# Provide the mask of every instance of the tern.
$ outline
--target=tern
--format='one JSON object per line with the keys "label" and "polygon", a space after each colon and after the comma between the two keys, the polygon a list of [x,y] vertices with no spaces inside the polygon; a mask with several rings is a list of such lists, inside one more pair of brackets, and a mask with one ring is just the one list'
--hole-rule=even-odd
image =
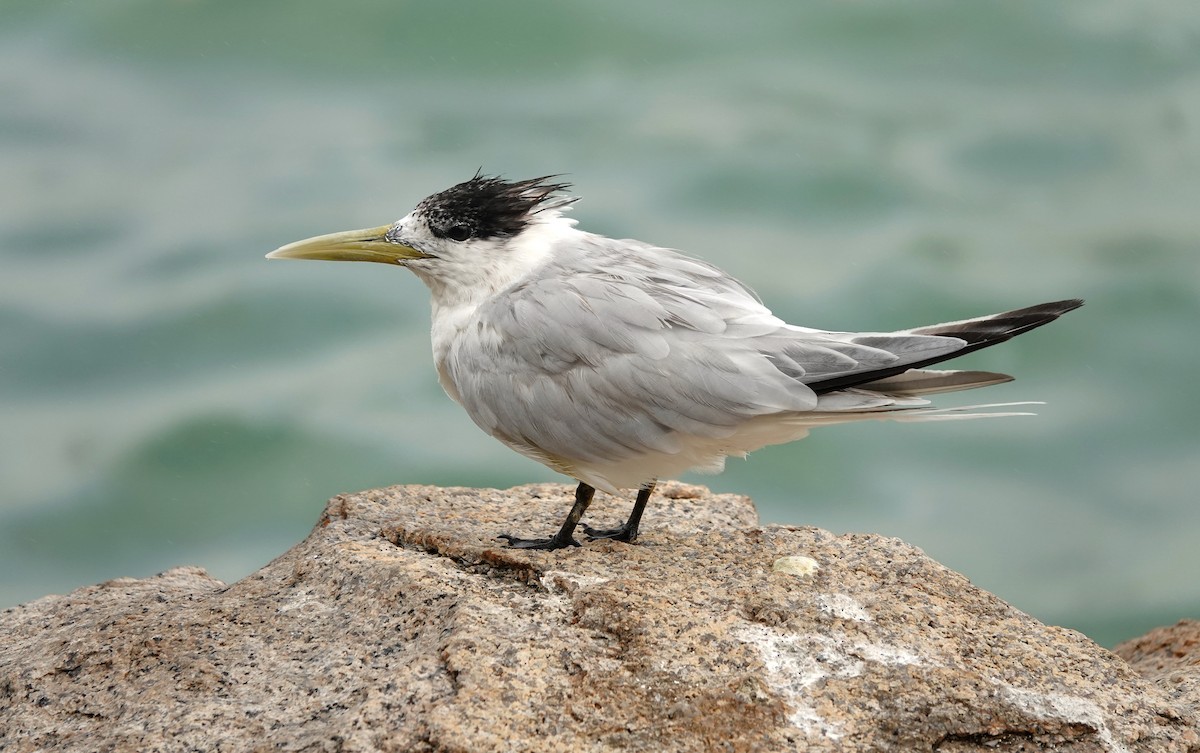
{"label": "tern", "polygon": [[930,370],[928,366],[999,343],[1050,322],[1084,303],[1075,298],[965,320],[888,332],[835,332],[792,325],[773,315],[749,287],[709,262],[636,240],[617,240],[580,230],[564,213],[576,200],[556,175],[513,181],[477,173],[473,178],[423,199],[401,220],[379,227],[328,234],[288,244],[268,254],[268,258],[379,262],[407,267],[429,287],[432,303],[432,347],[439,383],[481,429],[516,451],[578,481],[574,504],[558,532],[546,539],[500,535],[513,547],[547,550],[579,545],[573,533],[597,489],[616,494],[622,487],[639,489],[627,523],[612,530],[582,529],[589,537],[635,542],[644,509],[657,481],[689,470],[720,472],[727,457],[802,438],[814,427],[870,419],[925,421],[1013,414],[966,411],[999,405],[934,410],[925,396],[1003,383],[1013,377],[990,372]]}

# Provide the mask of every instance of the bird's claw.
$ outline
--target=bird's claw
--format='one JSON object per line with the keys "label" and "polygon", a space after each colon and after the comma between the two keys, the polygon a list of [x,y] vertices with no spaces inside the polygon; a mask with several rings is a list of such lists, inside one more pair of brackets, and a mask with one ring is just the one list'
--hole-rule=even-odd
{"label": "bird's claw", "polygon": [[555,550],[568,547],[579,547],[580,543],[571,536],[562,541],[556,537],[537,539],[525,539],[505,534],[501,534],[496,537],[506,540],[510,548],[537,550]]}

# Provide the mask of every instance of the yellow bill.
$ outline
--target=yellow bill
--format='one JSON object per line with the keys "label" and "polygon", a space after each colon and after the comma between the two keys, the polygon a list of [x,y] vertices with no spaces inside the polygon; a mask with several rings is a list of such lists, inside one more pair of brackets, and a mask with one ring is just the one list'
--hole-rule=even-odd
{"label": "yellow bill", "polygon": [[411,247],[388,240],[386,236],[392,225],[333,233],[310,238],[285,245],[266,255],[270,259],[300,259],[342,261],[361,261],[391,264],[401,264],[412,259],[429,258],[429,255]]}

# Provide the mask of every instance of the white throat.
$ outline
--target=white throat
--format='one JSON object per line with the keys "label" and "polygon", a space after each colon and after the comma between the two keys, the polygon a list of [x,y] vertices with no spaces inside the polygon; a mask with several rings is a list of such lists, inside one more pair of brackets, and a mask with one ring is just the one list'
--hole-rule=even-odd
{"label": "white throat", "polygon": [[499,292],[524,278],[550,259],[556,247],[583,233],[574,228],[575,221],[555,214],[530,224],[518,235],[503,242],[487,242],[465,245],[460,255],[445,255],[427,266],[414,264],[409,267],[430,289],[435,320],[440,310],[453,310],[465,307],[473,309]]}

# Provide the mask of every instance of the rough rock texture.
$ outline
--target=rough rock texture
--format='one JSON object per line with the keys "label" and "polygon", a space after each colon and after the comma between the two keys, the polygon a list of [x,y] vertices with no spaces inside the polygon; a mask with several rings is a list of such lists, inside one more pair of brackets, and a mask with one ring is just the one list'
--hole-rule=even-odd
{"label": "rough rock texture", "polygon": [[1200,717],[1200,621],[1184,620],[1173,626],[1157,628],[1143,637],[1124,642],[1115,648],[1115,653],[1128,662],[1143,676],[1153,681],[1169,695],[1181,716],[1194,719]]}
{"label": "rough rock texture", "polygon": [[[758,527],[750,500],[667,484],[649,507],[642,545],[599,542],[553,553],[507,550],[492,537],[498,532],[550,533],[570,505],[570,487],[545,485],[502,491],[403,486],[335,498],[309,538],[252,576],[228,587],[189,567],[144,580],[121,579],[38,601],[0,613],[0,750],[520,751],[1093,751],[1165,753],[1198,750],[1195,624],[1151,635],[1123,650],[1132,665],[1071,631],[1042,625],[898,540],[866,535],[837,536],[813,528]],[[619,524],[629,501],[598,498],[592,523]]]}

